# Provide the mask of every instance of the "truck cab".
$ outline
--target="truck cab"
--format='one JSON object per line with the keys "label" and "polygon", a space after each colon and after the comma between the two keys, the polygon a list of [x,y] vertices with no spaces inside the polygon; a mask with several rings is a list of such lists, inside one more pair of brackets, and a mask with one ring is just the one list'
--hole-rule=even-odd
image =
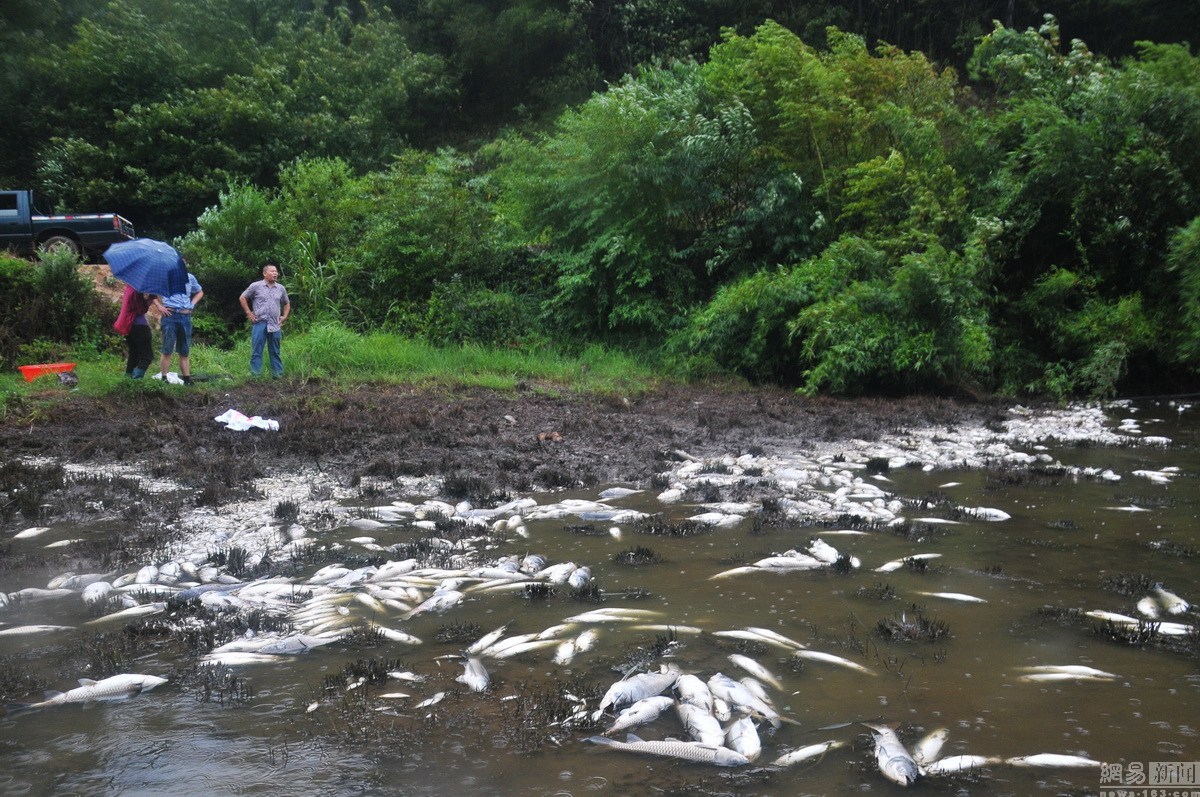
{"label": "truck cab", "polygon": [[33,192],[29,190],[0,190],[0,250],[29,254],[40,248],[52,249],[65,247],[79,256],[102,253],[110,244],[135,238],[134,226],[126,219],[116,213],[96,213],[51,215],[40,212],[35,206]]}

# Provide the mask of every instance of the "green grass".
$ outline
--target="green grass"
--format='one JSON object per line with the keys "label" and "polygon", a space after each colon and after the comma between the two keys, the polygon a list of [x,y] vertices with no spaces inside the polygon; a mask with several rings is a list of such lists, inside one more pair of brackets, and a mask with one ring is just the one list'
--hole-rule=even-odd
{"label": "green grass", "polygon": [[[522,385],[542,390],[607,395],[634,395],[648,390],[668,377],[632,355],[593,345],[575,356],[549,350],[529,351],[468,346],[441,348],[388,333],[357,334],[337,324],[318,324],[303,332],[284,335],[283,352],[286,380],[299,383],[317,379],[346,387],[367,383],[386,383],[511,391]],[[124,377],[123,355],[74,352],[68,360],[77,363],[78,393],[98,396],[126,390],[181,390],[149,379],[134,383]],[[249,381],[249,338],[229,352],[194,342],[190,367],[193,375],[216,376],[220,380],[201,382],[191,389],[227,389]],[[47,399],[70,393],[52,375],[26,383],[18,371],[0,374],[0,419],[18,398]],[[150,373],[158,371],[157,354]]]}

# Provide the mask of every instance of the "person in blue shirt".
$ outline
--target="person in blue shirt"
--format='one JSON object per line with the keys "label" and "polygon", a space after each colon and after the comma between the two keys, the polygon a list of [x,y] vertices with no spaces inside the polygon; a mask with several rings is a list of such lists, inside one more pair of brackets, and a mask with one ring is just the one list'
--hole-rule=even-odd
{"label": "person in blue shirt", "polygon": [[184,384],[191,384],[190,369],[190,350],[192,331],[192,315],[203,295],[202,287],[193,275],[188,271],[186,292],[163,296],[155,296],[154,303],[161,315],[162,346],[160,361],[161,378],[166,381],[172,355],[177,351],[179,356],[179,373]]}

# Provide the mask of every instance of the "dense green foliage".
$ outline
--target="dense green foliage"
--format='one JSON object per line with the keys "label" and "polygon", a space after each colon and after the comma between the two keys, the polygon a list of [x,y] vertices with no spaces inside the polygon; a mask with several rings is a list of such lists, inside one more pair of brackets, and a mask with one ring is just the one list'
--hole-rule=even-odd
{"label": "dense green foliage", "polygon": [[[617,344],[694,375],[725,372],[817,392],[930,391],[1110,395],[1132,384],[1193,385],[1200,369],[1200,60],[1179,39],[1200,30],[1200,15],[1188,2],[1068,1],[1056,20],[1028,2],[813,2],[641,0],[620,4],[555,0],[285,3],[280,0],[112,0],[99,8],[63,0],[30,6],[0,28],[0,109],[11,121],[0,158],[0,182],[47,191],[60,206],[124,212],[144,235],[175,236],[209,296],[200,335],[219,346],[242,341],[237,295],[269,260],[279,264],[302,326],[417,337],[438,345],[485,345],[500,350]],[[4,314],[4,357],[42,337],[81,342],[95,334],[62,325],[36,331],[25,318],[54,318],[41,267],[3,260]]]}

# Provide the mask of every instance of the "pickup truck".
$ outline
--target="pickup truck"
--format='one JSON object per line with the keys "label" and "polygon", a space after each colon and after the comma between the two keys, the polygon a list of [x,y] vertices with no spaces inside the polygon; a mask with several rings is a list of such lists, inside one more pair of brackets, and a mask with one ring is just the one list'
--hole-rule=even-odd
{"label": "pickup truck", "polygon": [[92,253],[102,253],[110,244],[135,238],[134,228],[128,220],[115,213],[100,213],[53,215],[44,215],[35,208],[33,192],[28,190],[0,191],[0,250],[29,254],[40,248],[66,248],[80,256]]}

